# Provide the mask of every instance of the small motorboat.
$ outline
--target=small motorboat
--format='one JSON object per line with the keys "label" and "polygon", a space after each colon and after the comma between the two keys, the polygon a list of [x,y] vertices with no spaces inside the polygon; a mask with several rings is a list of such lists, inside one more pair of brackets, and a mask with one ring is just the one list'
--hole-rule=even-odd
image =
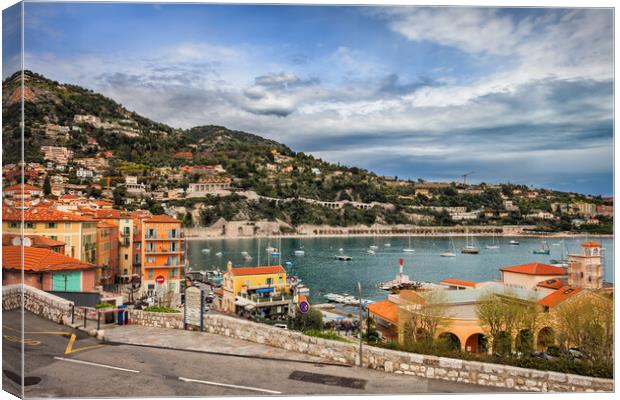
{"label": "small motorboat", "polygon": [[295,250],[294,253],[295,256],[303,256],[305,255],[305,251],[303,250]]}
{"label": "small motorboat", "polygon": [[247,256],[248,254],[248,252],[246,251],[241,251],[240,255],[241,254],[243,256]]}
{"label": "small motorboat", "polygon": [[222,252],[218,252],[214,254],[218,257],[220,257],[224,254]]}
{"label": "small motorboat", "polygon": [[415,252],[415,249],[411,248],[407,248],[403,249],[403,253],[404,252],[412,253]]}
{"label": "small motorboat", "polygon": [[377,253],[372,249],[368,249],[367,252],[369,255],[374,255]]}
{"label": "small motorboat", "polygon": [[212,251],[208,248],[205,248],[201,250],[202,252],[203,253],[208,254]]}
{"label": "small motorboat", "polygon": [[351,256],[343,255],[337,255],[336,254],[335,259],[342,261],[351,261],[352,259],[352,257]]}
{"label": "small motorboat", "polygon": [[456,254],[452,252],[448,251],[446,252],[444,252],[439,255],[442,257],[456,257]]}
{"label": "small motorboat", "polygon": [[387,247],[391,247],[391,243],[385,243],[384,246]]}
{"label": "small motorboat", "polygon": [[245,255],[243,256],[245,257],[243,257],[245,261],[250,261],[252,260],[252,256],[251,256],[247,254]]}
{"label": "small motorboat", "polygon": [[467,246],[466,246],[461,249],[461,253],[466,254],[479,254],[480,250],[478,247],[469,245]]}
{"label": "small motorboat", "polygon": [[511,245],[520,245],[519,241],[515,240],[510,240],[509,243]]}
{"label": "small motorboat", "polygon": [[377,250],[378,248],[379,247],[375,245],[371,245],[370,244],[369,249],[373,250]]}

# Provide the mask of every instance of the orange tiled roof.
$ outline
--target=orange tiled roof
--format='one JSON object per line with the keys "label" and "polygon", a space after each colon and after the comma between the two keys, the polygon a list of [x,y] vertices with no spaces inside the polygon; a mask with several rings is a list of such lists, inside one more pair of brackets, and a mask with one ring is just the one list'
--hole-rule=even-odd
{"label": "orange tiled roof", "polygon": [[601,243],[592,241],[588,241],[590,242],[584,242],[580,245],[583,247],[601,247]]}
{"label": "orange tiled roof", "polygon": [[286,273],[286,271],[283,267],[278,265],[279,266],[272,266],[250,267],[246,267],[232,268],[232,274],[236,276],[251,275],[273,274]]}
{"label": "orange tiled roof", "polygon": [[[24,235],[32,241],[32,247],[51,247],[64,246],[65,244],[64,242],[52,239],[44,236],[34,235]],[[12,246],[12,240],[16,237],[20,237],[20,235],[14,234],[2,234],[2,246]]]}
{"label": "orange tiled roof", "polygon": [[565,285],[565,282],[557,278],[553,278],[548,280],[542,281],[537,284],[537,287],[540,287],[552,289],[559,289]]}
{"label": "orange tiled roof", "polygon": [[116,228],[117,226],[111,223],[109,223],[104,221],[100,221],[97,223],[97,227],[100,228]]}
{"label": "orange tiled roof", "polygon": [[566,269],[563,268],[541,263],[529,263],[525,264],[516,266],[499,268],[501,271],[524,274],[531,275],[566,275],[567,273]]}
{"label": "orange tiled roof", "polygon": [[163,214],[159,215],[154,215],[145,219],[145,222],[158,223],[179,223],[182,221],[177,220],[177,219],[167,215]]}
{"label": "orange tiled roof", "polygon": [[[22,189],[22,188],[21,184],[16,184],[4,188],[3,191],[21,191]],[[32,185],[24,184],[23,188],[23,190],[28,191],[41,191],[44,190],[40,188]]]}
{"label": "orange tiled roof", "polygon": [[[62,221],[81,222],[89,222],[93,221],[91,218],[54,209],[48,205],[40,204],[31,208],[24,210],[24,221],[30,221],[43,222],[47,221],[54,222]],[[3,207],[3,220],[8,221],[22,221],[21,210],[11,207]]]}
{"label": "orange tiled roof", "polygon": [[445,284],[463,286],[474,287],[476,286],[476,282],[449,278],[450,279],[445,279],[439,282]]}
{"label": "orange tiled roof", "polygon": [[556,306],[573,296],[582,291],[582,288],[576,288],[569,286],[563,286],[554,292],[543,298],[544,299],[539,300],[538,304],[551,308]]}
{"label": "orange tiled roof", "polygon": [[383,319],[388,321],[394,324],[398,324],[398,306],[395,304],[387,300],[382,301],[369,304],[366,308],[371,313],[378,316]]}
{"label": "orange tiled roof", "polygon": [[[23,247],[24,255],[24,259],[23,270],[28,271],[39,272],[65,270],[88,269],[95,267],[95,265],[46,249],[29,247]],[[5,269],[18,270],[22,270],[21,246],[2,246],[2,267]]]}

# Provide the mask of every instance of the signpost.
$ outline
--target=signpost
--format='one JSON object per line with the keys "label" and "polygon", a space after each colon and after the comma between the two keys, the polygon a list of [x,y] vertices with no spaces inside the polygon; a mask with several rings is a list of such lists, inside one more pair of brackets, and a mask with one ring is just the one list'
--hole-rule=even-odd
{"label": "signpost", "polygon": [[362,351],[363,339],[363,330],[362,297],[362,289],[361,282],[358,281],[359,306],[359,362],[359,366],[363,366],[363,355]]}
{"label": "signpost", "polygon": [[299,303],[299,308],[302,314],[305,314],[309,312],[310,306],[307,300],[304,300]]}
{"label": "signpost", "polygon": [[163,284],[165,281],[165,277],[162,275],[158,275],[155,280],[156,283],[159,284]]}

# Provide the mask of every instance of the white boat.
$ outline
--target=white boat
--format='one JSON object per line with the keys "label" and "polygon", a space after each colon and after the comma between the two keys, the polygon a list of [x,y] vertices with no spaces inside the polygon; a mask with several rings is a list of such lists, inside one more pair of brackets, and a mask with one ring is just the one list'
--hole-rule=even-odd
{"label": "white boat", "polygon": [[500,248],[499,244],[496,239],[496,237],[497,236],[493,235],[493,239],[492,244],[488,245],[485,246],[486,249],[498,249]]}
{"label": "white boat", "polygon": [[252,256],[246,254],[244,257],[244,260],[249,261],[253,260],[252,259]]}
{"label": "white boat", "polygon": [[323,296],[329,301],[341,303],[344,297],[341,295],[333,293],[329,293]]}
{"label": "white boat", "polygon": [[202,252],[203,253],[208,254],[212,251],[210,249],[206,248],[205,248],[201,250]]}
{"label": "white boat", "polygon": [[352,259],[352,257],[347,255],[337,255],[336,254],[335,259],[342,261],[351,261]]}
{"label": "white boat", "polygon": [[369,250],[368,248],[367,253],[371,255],[375,255],[376,254],[374,250],[370,249]]}
{"label": "white boat", "polygon": [[[466,233],[466,245],[461,249],[461,253],[466,254],[479,254],[480,250],[477,246],[474,245],[474,238],[468,234],[467,230]],[[470,241],[470,237],[471,239],[471,244]]]}
{"label": "white boat", "polygon": [[266,246],[266,249],[265,249],[267,253],[272,253],[277,249],[275,248],[270,245],[269,244],[267,248]]}
{"label": "white boat", "polygon": [[415,252],[415,249],[412,247],[411,242],[411,236],[409,236],[408,241],[408,247],[403,249],[403,252],[407,252],[410,253]]}
{"label": "white boat", "polygon": [[384,246],[387,247],[391,247],[391,243],[385,243]]}
{"label": "white boat", "polygon": [[246,251],[241,251],[240,255],[241,254],[243,256],[247,256],[248,254],[248,252]]}
{"label": "white boat", "polygon": [[220,257],[224,254],[222,252],[218,252],[214,254],[218,257]]}
{"label": "white boat", "polygon": [[510,240],[509,243],[511,245],[520,245],[519,241],[515,240]]}
{"label": "white boat", "polygon": [[369,249],[373,250],[377,250],[378,248],[379,247],[375,245],[371,245],[370,244]]}
{"label": "white boat", "polygon": [[294,253],[295,256],[303,256],[305,255],[305,251],[303,250],[295,250]]}
{"label": "white boat", "polygon": [[442,257],[456,257],[456,254],[452,252],[448,251],[446,252],[444,252],[439,255]]}

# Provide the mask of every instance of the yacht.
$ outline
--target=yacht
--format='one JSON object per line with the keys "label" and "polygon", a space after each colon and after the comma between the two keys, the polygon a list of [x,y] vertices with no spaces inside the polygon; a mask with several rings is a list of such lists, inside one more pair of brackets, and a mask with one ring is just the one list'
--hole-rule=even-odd
{"label": "yacht", "polygon": [[295,257],[296,256],[303,256],[305,255],[305,251],[300,249],[296,250],[294,252]]}
{"label": "yacht", "polygon": [[493,239],[492,244],[488,245],[485,246],[486,249],[498,249],[500,248],[499,244],[496,239],[496,237],[497,236],[493,235]]}
{"label": "yacht", "polygon": [[466,254],[479,254],[480,250],[479,248],[474,245],[474,241],[472,236],[471,239],[471,245],[469,239],[470,239],[470,235],[466,235],[466,245],[461,249],[461,253]]}
{"label": "yacht", "polygon": [[511,245],[520,245],[519,241],[515,240],[510,240],[509,243]]}
{"label": "yacht", "polygon": [[545,255],[549,255],[550,253],[550,249],[547,244],[544,240],[541,240],[541,247],[532,251],[533,254]]}
{"label": "yacht", "polygon": [[450,244],[450,248],[446,251],[440,254],[441,257],[456,257],[456,251],[453,239],[450,236],[449,240]]}
{"label": "yacht", "polygon": [[391,243],[385,243],[384,246],[387,247],[391,247]]}
{"label": "yacht", "polygon": [[412,247],[411,242],[411,236],[409,236],[408,241],[408,247],[403,249],[403,252],[407,252],[410,253],[415,252],[415,249]]}
{"label": "yacht", "polygon": [[202,252],[203,253],[208,254],[212,251],[208,248],[205,248],[201,250]]}
{"label": "yacht", "polygon": [[371,245],[370,244],[369,249],[373,250],[377,250],[378,248],[379,247],[375,245]]}

